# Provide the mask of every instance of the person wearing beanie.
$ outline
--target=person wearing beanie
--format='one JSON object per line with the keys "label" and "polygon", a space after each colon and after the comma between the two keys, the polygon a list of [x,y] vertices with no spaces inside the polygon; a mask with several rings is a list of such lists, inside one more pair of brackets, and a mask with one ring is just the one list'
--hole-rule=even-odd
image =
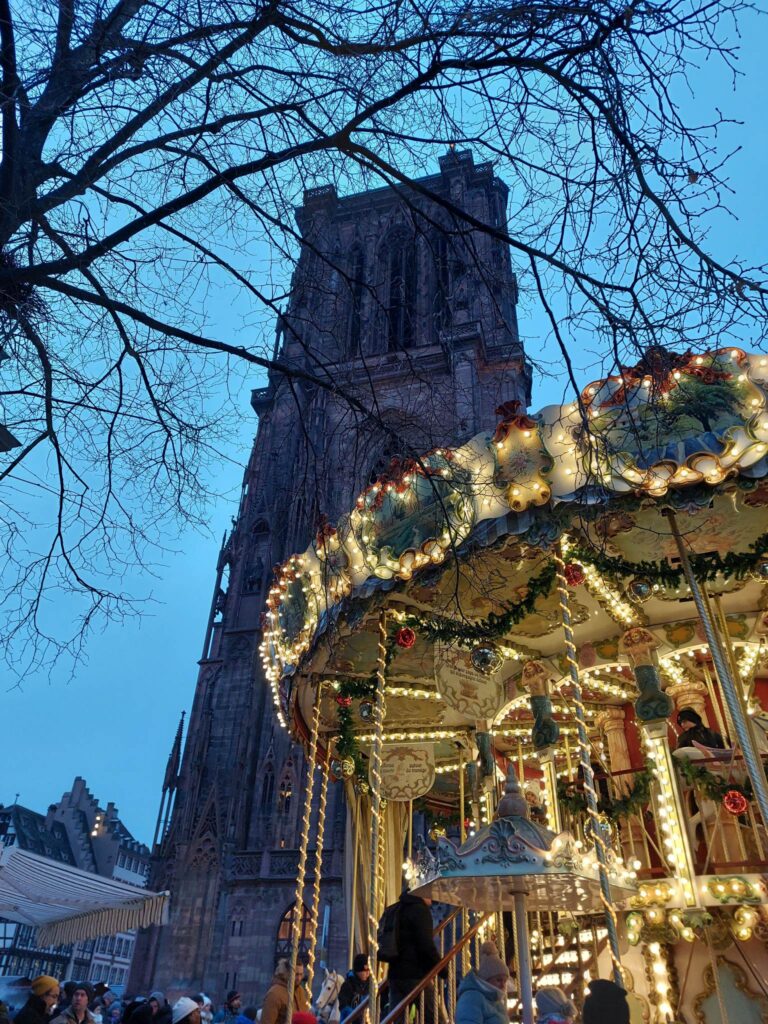
{"label": "person wearing beanie", "polygon": [[51,976],[42,975],[36,978],[31,982],[29,999],[14,1017],[14,1024],[48,1024],[50,1016],[60,997],[60,989],[59,982]]}
{"label": "person wearing beanie", "polygon": [[508,1024],[507,998],[506,993],[509,976],[509,969],[499,955],[495,942],[488,941],[481,944],[479,964],[476,970],[468,973],[463,980],[459,988],[455,1016],[455,1024]]}
{"label": "person wearing beanie", "polygon": [[352,968],[348,973],[339,991],[338,1000],[340,1015],[340,1024],[346,1019],[368,993],[370,974],[370,969],[367,956],[361,953],[354,957]]}
{"label": "person wearing beanie", "polygon": [[76,982],[72,991],[71,1001],[64,1011],[53,1019],[53,1024],[94,1024],[94,1015],[87,1009],[93,996],[93,987],[86,982]]}
{"label": "person wearing beanie", "polygon": [[676,748],[678,750],[688,747],[693,747],[696,742],[703,746],[715,749],[725,749],[725,744],[721,734],[704,725],[702,718],[694,709],[688,707],[680,710],[677,717],[677,723],[681,731],[678,737]]}
{"label": "person wearing beanie", "polygon": [[225,1003],[223,1008],[214,1015],[213,1020],[213,1024],[233,1024],[241,1009],[242,1004],[240,993],[236,990],[230,990],[227,994]]}
{"label": "person wearing beanie", "polygon": [[538,989],[535,995],[536,1015],[537,1024],[571,1024],[576,1015],[576,1007],[560,988],[553,986],[546,986]]}
{"label": "person wearing beanie", "polygon": [[[280,959],[278,963],[269,989],[266,995],[262,1009],[261,1024],[286,1024],[288,1007],[288,983],[290,971],[288,959]],[[309,1010],[309,1001],[306,990],[302,984],[304,976],[304,965],[299,961],[296,966],[293,1005],[293,1020],[300,1013],[307,1014]]]}
{"label": "person wearing beanie", "polygon": [[612,1024],[630,1024],[630,1011],[626,991],[614,982],[604,979],[596,979],[589,982],[587,995],[584,1002],[582,1013],[582,1024],[604,1024],[608,1022]]}
{"label": "person wearing beanie", "polygon": [[201,1012],[198,1004],[194,999],[182,995],[172,1007],[172,1024],[181,1024],[182,1020],[186,1024],[201,1024]]}

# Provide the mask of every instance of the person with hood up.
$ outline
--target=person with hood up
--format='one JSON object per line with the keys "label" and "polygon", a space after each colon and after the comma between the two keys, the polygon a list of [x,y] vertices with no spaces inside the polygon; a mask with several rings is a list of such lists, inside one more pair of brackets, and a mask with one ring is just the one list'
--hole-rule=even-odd
{"label": "person with hood up", "polygon": [[545,986],[538,989],[535,995],[536,1013],[537,1024],[572,1024],[576,1015],[576,1007],[560,988],[553,986]]}
{"label": "person with hood up", "polygon": [[702,718],[694,709],[687,707],[680,710],[677,716],[677,723],[681,730],[677,740],[676,749],[678,750],[694,746],[694,742],[713,749],[725,749],[725,743],[720,733],[715,731],[704,725]]}
{"label": "person with hood up", "polygon": [[361,953],[354,957],[352,968],[348,973],[339,991],[338,1000],[340,1015],[340,1024],[346,1019],[368,993],[370,977],[370,969],[367,956]]}
{"label": "person with hood up", "polygon": [[494,942],[488,941],[481,944],[479,965],[475,971],[470,971],[463,980],[459,988],[455,1014],[455,1024],[508,1024],[508,1015],[506,990],[510,975],[508,967],[501,958]]}
{"label": "person with hood up", "polygon": [[[266,995],[262,1009],[261,1024],[287,1024],[288,994],[288,983],[290,971],[290,966],[287,959],[280,959],[277,964],[270,987]],[[307,1014],[309,1010],[309,1000],[305,989],[302,984],[304,973],[304,965],[299,961],[296,966],[293,1006],[293,1012]]]}
{"label": "person with hood up", "polygon": [[589,982],[588,988],[589,992],[585,999],[582,1012],[582,1018],[583,1024],[630,1024],[630,1012],[626,991],[614,982],[604,979],[596,979]]}
{"label": "person with hood up", "polygon": [[201,1018],[199,1005],[195,1000],[187,996],[183,996],[173,1005],[172,1012],[172,1024],[201,1024]]}
{"label": "person with hood up", "polygon": [[172,1011],[162,991],[153,991],[146,1002],[142,1004],[133,1011],[130,1019],[132,1024],[171,1024],[172,1018]]}
{"label": "person with hood up", "polygon": [[60,989],[59,982],[52,976],[40,975],[31,982],[29,998],[25,1004],[18,1012],[14,1018],[14,1024],[49,1024],[50,1014],[59,1001],[60,995]]}
{"label": "person with hood up", "polygon": [[57,1016],[53,1020],[53,1024],[93,1024],[94,1016],[88,1008],[93,995],[93,989],[91,985],[85,982],[76,982],[72,991],[69,1005]]}

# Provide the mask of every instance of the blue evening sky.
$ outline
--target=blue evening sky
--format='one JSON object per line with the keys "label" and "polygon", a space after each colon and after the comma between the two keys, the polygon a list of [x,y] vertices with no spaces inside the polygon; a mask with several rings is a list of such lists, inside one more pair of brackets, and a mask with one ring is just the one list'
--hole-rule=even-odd
{"label": "blue evening sky", "polygon": [[[223,496],[210,511],[209,533],[189,531],[177,540],[178,554],[168,556],[158,578],[133,581],[151,591],[156,603],[140,620],[112,626],[91,639],[85,660],[70,679],[63,674],[27,676],[22,686],[8,689],[0,684],[0,711],[4,769],[0,778],[0,803],[11,803],[18,792],[20,803],[42,812],[68,788],[77,774],[83,776],[100,802],[115,801],[128,828],[142,841],[151,842],[166,761],[181,710],[190,709],[214,580],[216,559],[221,537],[235,513],[244,464],[257,421],[248,404],[249,388],[264,383],[255,376],[236,395],[242,410],[242,426],[214,483]],[[729,81],[705,66],[693,83],[692,120],[706,121],[714,107],[744,124],[723,133],[723,152],[741,145],[729,168],[735,194],[728,201],[737,218],[714,217],[707,247],[725,261],[738,254],[754,263],[765,261],[768,224],[764,184],[768,159],[766,124],[768,89],[765,62],[768,39],[765,19],[752,14],[742,22],[743,48],[739,65],[744,74],[732,92]],[[522,294],[519,308],[520,332],[530,352],[540,358],[547,331],[532,301]],[[565,382],[550,378],[534,382],[533,409],[560,400]],[[589,358],[584,354],[581,365],[584,384],[590,379]],[[556,372],[557,354],[544,348]]]}

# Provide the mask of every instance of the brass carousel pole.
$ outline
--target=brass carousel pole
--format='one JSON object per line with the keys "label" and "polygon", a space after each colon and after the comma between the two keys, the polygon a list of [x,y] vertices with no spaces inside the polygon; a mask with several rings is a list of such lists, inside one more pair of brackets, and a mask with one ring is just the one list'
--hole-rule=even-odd
{"label": "brass carousel pole", "polygon": [[350,902],[349,921],[348,969],[351,971],[355,954],[355,945],[357,925],[357,897],[359,870],[359,849],[361,808],[362,794],[356,793],[353,805],[354,822],[353,827],[353,867]]}
{"label": "brass carousel pole", "polygon": [[613,904],[607,870],[607,849],[602,833],[590,756],[590,752],[573,629],[571,621],[569,597],[561,542],[557,543],[554,553],[557,577],[557,585],[565,645],[565,651],[572,689],[579,746],[580,762],[583,774],[587,808],[591,821],[591,837],[598,866],[601,894],[615,982],[623,988],[624,984],[622,976],[617,928],[617,916]]}
{"label": "brass carousel pole", "polygon": [[385,682],[387,647],[387,624],[386,611],[382,610],[379,616],[376,679],[376,689],[373,698],[373,736],[370,759],[371,838],[370,876],[368,922],[368,955],[370,968],[369,991],[370,1024],[378,1024],[379,1010],[377,999],[378,979],[378,963],[377,948],[379,885],[379,842],[381,803],[381,773],[383,730],[383,694]]}
{"label": "brass carousel pole", "polygon": [[296,893],[292,922],[291,951],[288,983],[286,1021],[292,1020],[296,974],[303,919],[303,895],[310,830],[320,717],[321,690],[318,685],[313,711],[307,765],[307,773],[297,874]]}
{"label": "brass carousel pole", "polygon": [[321,774],[316,842],[315,871],[311,911],[310,934],[310,944],[307,968],[307,990],[311,992],[315,969],[317,945],[317,937],[321,896],[321,880],[322,872],[329,775],[328,757],[326,751],[326,760],[319,765]]}
{"label": "brass carousel pole", "polygon": [[763,770],[762,763],[749,720],[745,714],[737,688],[739,684],[733,678],[729,669],[727,656],[704,592],[693,573],[685,543],[679,530],[673,510],[666,508],[662,513],[668,518],[673,536],[680,556],[681,566],[692,595],[706,638],[736,736],[741,748],[753,788],[754,794],[764,822],[768,825],[768,784]]}

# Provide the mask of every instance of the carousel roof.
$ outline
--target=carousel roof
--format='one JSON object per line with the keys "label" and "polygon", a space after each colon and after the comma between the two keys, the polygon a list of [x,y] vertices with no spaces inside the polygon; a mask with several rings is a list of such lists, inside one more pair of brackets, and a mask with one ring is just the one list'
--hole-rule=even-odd
{"label": "carousel roof", "polygon": [[[332,694],[340,679],[365,680],[376,667],[376,613],[384,604],[425,624],[413,646],[395,646],[387,670],[386,738],[433,741],[449,760],[458,734],[482,718],[496,721],[497,741],[513,750],[529,730],[515,724],[528,699],[518,684],[524,663],[539,661],[553,682],[566,679],[550,549],[559,538],[580,571],[571,600],[585,695],[593,715],[634,695],[632,676],[620,660],[620,636],[631,625],[652,629],[663,668],[673,680],[682,652],[694,655],[702,641],[676,560],[678,554],[661,507],[681,509],[681,528],[714,592],[721,594],[730,632],[746,645],[763,633],[763,587],[752,571],[768,548],[764,511],[768,501],[768,358],[729,348],[698,355],[656,352],[639,365],[587,386],[576,403],[547,407],[530,417],[511,403],[499,410],[503,418],[494,431],[481,433],[456,449],[440,448],[398,465],[359,496],[351,512],[278,568],[268,599],[262,657],[283,725],[306,722],[317,679],[331,683],[321,706],[321,725],[326,732],[338,731],[338,710]],[[477,667],[469,644],[455,644],[455,625],[480,644],[492,625],[502,663],[482,667],[497,687],[486,710],[462,696],[462,680]],[[557,689],[555,713],[567,713],[568,688]]]}

